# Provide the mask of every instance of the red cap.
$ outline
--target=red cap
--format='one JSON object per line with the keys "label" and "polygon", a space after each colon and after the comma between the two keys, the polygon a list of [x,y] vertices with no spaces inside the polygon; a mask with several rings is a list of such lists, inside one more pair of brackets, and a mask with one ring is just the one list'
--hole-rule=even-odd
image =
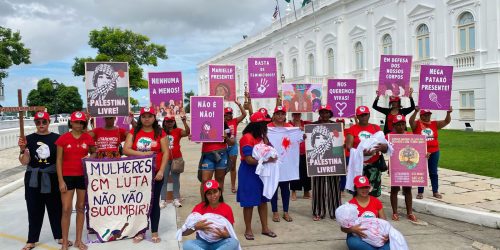
{"label": "red cap", "polygon": [[215,180],[209,180],[205,182],[203,186],[204,193],[205,193],[210,190],[213,189],[218,189],[219,187],[219,183]]}
{"label": "red cap", "polygon": [[84,113],[80,111],[76,111],[72,113],[70,119],[71,122],[80,121],[84,121],[84,122],[86,121],[86,117]]}
{"label": "red cap", "polygon": [[420,115],[429,114],[427,113],[432,114],[431,110],[426,109],[422,109],[421,111],[420,109]]}
{"label": "red cap", "polygon": [[48,113],[47,112],[43,112],[42,111],[35,113],[34,120],[44,119],[45,120],[50,120],[50,117]]}
{"label": "red cap", "polygon": [[140,114],[141,115],[142,115],[146,113],[151,113],[149,114],[155,115],[154,110],[152,107],[143,107],[142,109],[141,107]]}
{"label": "red cap", "polygon": [[268,114],[268,110],[265,108],[261,108],[257,111],[260,113],[264,114],[264,116],[267,116]]}
{"label": "red cap", "polygon": [[359,106],[356,110],[356,116],[358,116],[364,114],[370,114],[370,111],[368,107],[366,106]]}
{"label": "red cap", "polygon": [[399,102],[400,101],[400,97],[396,96],[390,96],[389,99],[389,103],[394,102]]}
{"label": "red cap", "polygon": [[328,105],[321,105],[319,109],[318,110],[319,113],[321,110],[327,110],[331,112],[332,112],[332,110],[331,106],[327,104]]}
{"label": "red cap", "polygon": [[164,121],[174,121],[175,120],[175,116],[169,115],[168,115],[164,117]]}
{"label": "red cap", "polygon": [[282,106],[276,106],[274,110],[274,113],[281,111],[281,112],[285,112],[285,113],[287,112],[286,107]]}
{"label": "red cap", "polygon": [[233,113],[233,109],[231,107],[227,107],[225,108],[224,109],[224,114],[229,113]]}
{"label": "red cap", "polygon": [[272,119],[266,118],[265,114],[264,114],[260,112],[256,112],[255,114],[254,112],[250,118],[250,121],[253,122],[260,122],[265,121],[269,121]]}
{"label": "red cap", "polygon": [[356,188],[369,187],[370,185],[370,183],[367,177],[361,175],[354,177],[354,185]]}
{"label": "red cap", "polygon": [[397,115],[395,116],[394,117],[392,123],[395,124],[399,122],[406,122],[405,117],[406,116],[401,115]]}

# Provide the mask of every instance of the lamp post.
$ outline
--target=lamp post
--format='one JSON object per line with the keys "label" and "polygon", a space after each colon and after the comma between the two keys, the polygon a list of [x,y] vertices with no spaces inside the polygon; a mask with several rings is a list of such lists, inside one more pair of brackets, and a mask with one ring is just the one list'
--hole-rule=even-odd
{"label": "lamp post", "polygon": [[52,80],[52,85],[54,93],[54,101],[55,103],[54,108],[55,118],[54,123],[59,123],[58,118],[58,100],[56,96],[56,91],[60,84],[57,80]]}

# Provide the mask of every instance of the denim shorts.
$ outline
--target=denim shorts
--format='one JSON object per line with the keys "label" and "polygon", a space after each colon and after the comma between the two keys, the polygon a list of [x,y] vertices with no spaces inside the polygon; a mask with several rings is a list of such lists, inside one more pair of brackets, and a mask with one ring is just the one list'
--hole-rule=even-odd
{"label": "denim shorts", "polygon": [[211,153],[207,154],[204,155],[201,163],[200,170],[209,170],[211,171],[225,169],[227,168],[228,155],[227,150],[222,150],[217,153],[214,153],[219,155],[220,159],[218,162],[215,156],[215,155]]}
{"label": "denim shorts", "polygon": [[227,149],[228,155],[231,156],[237,156],[238,154],[238,152],[239,146],[237,142],[232,146],[229,146]]}

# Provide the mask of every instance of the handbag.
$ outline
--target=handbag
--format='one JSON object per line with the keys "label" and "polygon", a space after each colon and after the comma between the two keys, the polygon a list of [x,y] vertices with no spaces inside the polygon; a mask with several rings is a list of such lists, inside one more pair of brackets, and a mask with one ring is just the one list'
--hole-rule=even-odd
{"label": "handbag", "polygon": [[184,172],[184,167],[185,163],[182,157],[178,157],[180,158],[173,159],[171,168],[172,167],[171,171],[174,173],[179,173],[179,174]]}

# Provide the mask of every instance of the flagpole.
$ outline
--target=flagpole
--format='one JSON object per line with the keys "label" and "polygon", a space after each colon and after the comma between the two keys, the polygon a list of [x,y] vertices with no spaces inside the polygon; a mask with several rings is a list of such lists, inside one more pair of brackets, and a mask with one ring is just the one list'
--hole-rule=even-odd
{"label": "flagpole", "polygon": [[294,14],[297,22],[298,19],[297,18],[295,4],[294,0],[291,1],[293,1],[294,13]]}
{"label": "flagpole", "polygon": [[314,20],[315,24],[315,29],[317,25],[316,16],[314,5],[314,0],[311,0],[313,13]]}
{"label": "flagpole", "polygon": [[276,0],[277,7],[278,9],[278,13],[280,21],[281,28],[283,28],[282,24],[282,20],[280,12],[279,3],[278,5],[278,0]]}

